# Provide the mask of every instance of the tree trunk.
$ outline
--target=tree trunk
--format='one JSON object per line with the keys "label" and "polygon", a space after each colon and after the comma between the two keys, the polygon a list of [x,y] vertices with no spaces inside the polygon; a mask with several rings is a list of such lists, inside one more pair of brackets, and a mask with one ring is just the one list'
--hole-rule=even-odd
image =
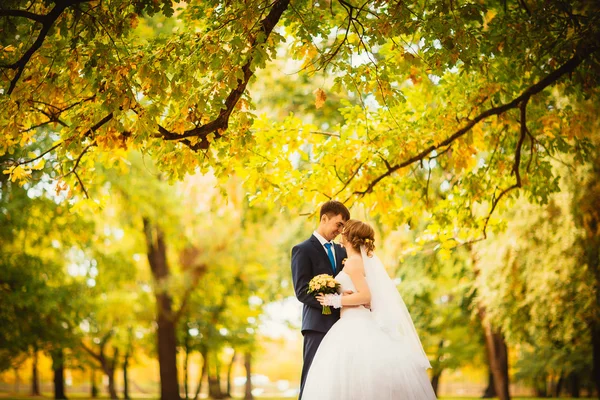
{"label": "tree trunk", "polygon": [[188,391],[189,393],[189,371],[188,373],[189,367],[190,346],[189,343],[189,332],[186,328],[185,335],[185,348],[184,371],[184,387],[185,399],[188,400],[189,398]]}
{"label": "tree trunk", "polygon": [[123,391],[124,399],[130,399],[129,393],[128,376],[128,369],[129,353],[126,353],[123,364],[123,384],[124,386]]}
{"label": "tree trunk", "polygon": [[[494,387],[499,400],[510,400],[508,366],[508,351],[507,346],[501,333],[497,331],[492,327],[490,322],[486,320],[486,310],[484,304],[478,304],[478,314],[483,327],[485,342],[486,352],[488,356],[489,366],[493,376]],[[478,260],[476,252],[469,245],[475,276],[479,276],[479,270],[477,266]]]}
{"label": "tree trunk", "polygon": [[594,393],[595,386],[595,382],[591,381],[593,380],[592,379],[588,380],[586,386],[587,392],[587,396],[588,398],[592,398]]}
{"label": "tree trunk", "polygon": [[54,399],[67,399],[65,392],[64,375],[64,355],[62,349],[53,352],[52,357],[54,376]]}
{"label": "tree trunk", "polygon": [[[100,365],[104,374],[108,377],[108,386],[109,394],[111,399],[118,399],[118,397],[115,386],[115,381],[114,376],[119,356],[119,349],[114,346],[114,352],[112,360],[111,360],[105,356],[105,346],[113,335],[115,331],[111,330],[105,334],[99,344],[99,352],[95,353],[92,349],[88,347],[82,342],[81,345],[85,351],[87,351]],[[95,387],[95,379],[94,372],[92,372],[92,393],[97,395],[98,391]]]}
{"label": "tree trunk", "polygon": [[433,365],[431,383],[433,390],[437,397],[438,394],[438,390],[440,378],[444,368],[442,364],[445,339],[440,339],[437,350],[437,358]]}
{"label": "tree trunk", "polygon": [[535,396],[538,397],[548,397],[548,384],[546,375],[543,375],[536,380],[535,387]]}
{"label": "tree trunk", "polygon": [[[598,398],[600,399],[600,323],[594,321],[591,325],[591,338],[593,349],[593,382],[595,382],[595,387]],[[598,291],[600,297],[600,286]],[[600,304],[598,307],[600,308]]]}
{"label": "tree trunk", "polygon": [[14,369],[15,375],[15,385],[14,392],[18,394],[19,393],[20,379],[18,368],[15,367]]}
{"label": "tree trunk", "polygon": [[114,348],[114,356],[112,361],[109,366],[107,362],[105,365],[105,372],[108,377],[108,384],[109,394],[111,399],[118,399],[118,397],[115,385],[115,376],[114,378],[115,373],[116,365],[118,358],[118,352],[119,354],[118,348]]}
{"label": "tree trunk", "polygon": [[208,381],[209,397],[215,399],[223,399],[224,397],[221,388],[220,379],[219,375],[220,375],[219,361],[216,352],[213,352],[214,359],[215,363],[215,371],[214,375],[209,369],[208,374]]}
{"label": "tree trunk", "polygon": [[222,390],[221,377],[221,363],[218,355],[215,351],[215,369],[216,387],[218,390],[219,395],[220,394],[221,398],[224,398],[225,396]]}
{"label": "tree trunk", "polygon": [[439,369],[441,370],[436,370],[433,374],[431,381],[432,387],[437,398],[438,395],[438,391],[440,379],[443,369]]}
{"label": "tree trunk", "polygon": [[91,370],[91,397],[93,398],[97,398],[98,396],[98,388],[96,384],[96,380],[95,375],[96,370],[97,369],[93,368]]}
{"label": "tree trunk", "polygon": [[559,398],[562,391],[564,380],[564,373],[565,372],[561,371],[559,378],[554,389],[554,397]]}
{"label": "tree trunk", "polygon": [[38,353],[37,349],[34,349],[33,353],[32,368],[32,383],[31,392],[32,396],[40,396],[39,378],[38,371]]}
{"label": "tree trunk", "polygon": [[163,287],[170,274],[166,253],[166,247],[162,231],[159,227],[144,219],[144,227],[147,245],[147,254],[152,273],[157,287],[155,293],[157,308],[157,317],[158,355],[161,386],[161,400],[180,400],[176,355],[176,323],[172,308],[172,300],[169,294]]}
{"label": "tree trunk", "polygon": [[569,393],[572,398],[579,398],[580,396],[580,386],[581,388],[579,376],[577,372],[573,372],[568,376],[568,380],[567,384]]}
{"label": "tree trunk", "polygon": [[246,375],[245,392],[244,400],[252,400],[253,398],[252,390],[251,369],[251,353],[247,350],[244,355],[244,366],[246,371]]}
{"label": "tree trunk", "polygon": [[208,382],[209,398],[216,399],[222,399],[225,397],[224,396],[221,390],[220,383],[220,382],[217,376],[209,373],[208,376]]}
{"label": "tree trunk", "polygon": [[600,152],[596,152],[595,157],[592,164],[593,168],[593,173],[589,175],[588,181],[575,206],[578,210],[579,218],[578,224],[585,229],[585,236],[582,243],[591,277],[594,283],[595,299],[595,313],[591,316],[590,321],[592,349],[592,380],[595,384],[596,394],[600,400],[600,214],[598,206],[600,202],[600,186],[597,182],[597,177],[600,173]]}
{"label": "tree trunk", "polygon": [[483,326],[484,330],[486,350],[488,357],[491,371],[494,376],[494,384],[499,400],[510,400],[508,366],[508,349],[505,341],[503,335],[492,327],[489,321],[485,321],[485,307],[479,306],[479,313]]}
{"label": "tree trunk", "polygon": [[229,397],[233,397],[231,396],[232,382],[232,376],[233,368],[237,355],[235,348],[230,362],[228,367],[227,376],[227,387],[226,396]]}
{"label": "tree trunk", "polygon": [[193,399],[193,400],[197,400],[200,393],[202,387],[202,383],[206,377],[208,372],[209,363],[208,362],[208,351],[207,347],[203,346],[201,348],[201,353],[203,364],[200,375],[195,395]]}
{"label": "tree trunk", "polygon": [[494,381],[494,376],[489,365],[489,360],[488,362],[488,385],[485,390],[482,396],[482,398],[491,398],[496,397],[496,393]]}
{"label": "tree trunk", "polygon": [[547,379],[546,375],[542,375],[535,380],[534,388],[536,396],[541,398],[548,397],[547,384]]}

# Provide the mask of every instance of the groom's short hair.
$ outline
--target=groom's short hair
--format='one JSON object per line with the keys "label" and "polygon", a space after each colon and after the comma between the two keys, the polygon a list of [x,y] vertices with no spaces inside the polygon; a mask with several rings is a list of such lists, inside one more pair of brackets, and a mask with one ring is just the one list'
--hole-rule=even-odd
{"label": "groom's short hair", "polygon": [[336,215],[341,215],[345,222],[350,219],[350,212],[342,202],[331,200],[326,202],[321,206],[320,213],[320,219],[325,214],[331,217],[338,216]]}

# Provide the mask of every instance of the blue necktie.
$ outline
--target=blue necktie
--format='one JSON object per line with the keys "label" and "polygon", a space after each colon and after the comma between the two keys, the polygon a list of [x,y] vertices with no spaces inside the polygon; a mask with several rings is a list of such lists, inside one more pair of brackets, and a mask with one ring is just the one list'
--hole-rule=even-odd
{"label": "blue necktie", "polygon": [[336,272],[335,261],[334,256],[332,250],[332,244],[330,243],[325,243],[324,246],[326,247],[328,256],[333,269],[334,273]]}

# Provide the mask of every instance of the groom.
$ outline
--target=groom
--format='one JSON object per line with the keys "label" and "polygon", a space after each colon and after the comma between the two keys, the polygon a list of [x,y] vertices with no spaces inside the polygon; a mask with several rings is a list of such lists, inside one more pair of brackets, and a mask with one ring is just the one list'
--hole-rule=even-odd
{"label": "groom", "polygon": [[311,295],[307,294],[308,284],[314,276],[322,274],[336,275],[343,267],[342,262],[347,256],[344,248],[332,242],[341,232],[345,222],[351,218],[348,209],[339,201],[328,201],[321,206],[320,213],[320,220],[318,228],[309,239],[293,247],[291,265],[293,281],[296,297],[303,303],[302,326],[301,331],[304,337],[303,360],[300,393],[301,398],[307,374],[318,347],[327,332],[340,317],[340,309],[332,309],[331,315],[322,315],[322,305]]}

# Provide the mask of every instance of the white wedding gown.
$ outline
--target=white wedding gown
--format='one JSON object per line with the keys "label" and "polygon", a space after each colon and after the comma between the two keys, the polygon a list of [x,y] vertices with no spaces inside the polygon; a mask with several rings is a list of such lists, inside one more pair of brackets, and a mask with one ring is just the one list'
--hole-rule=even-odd
{"label": "white wedding gown", "polygon": [[[301,400],[425,400],[436,399],[425,368],[419,365],[418,356],[410,348],[395,340],[380,328],[369,309],[361,306],[341,308],[341,319],[333,325],[319,346],[307,376]],[[342,270],[336,277],[343,290],[356,290],[349,275]]]}

